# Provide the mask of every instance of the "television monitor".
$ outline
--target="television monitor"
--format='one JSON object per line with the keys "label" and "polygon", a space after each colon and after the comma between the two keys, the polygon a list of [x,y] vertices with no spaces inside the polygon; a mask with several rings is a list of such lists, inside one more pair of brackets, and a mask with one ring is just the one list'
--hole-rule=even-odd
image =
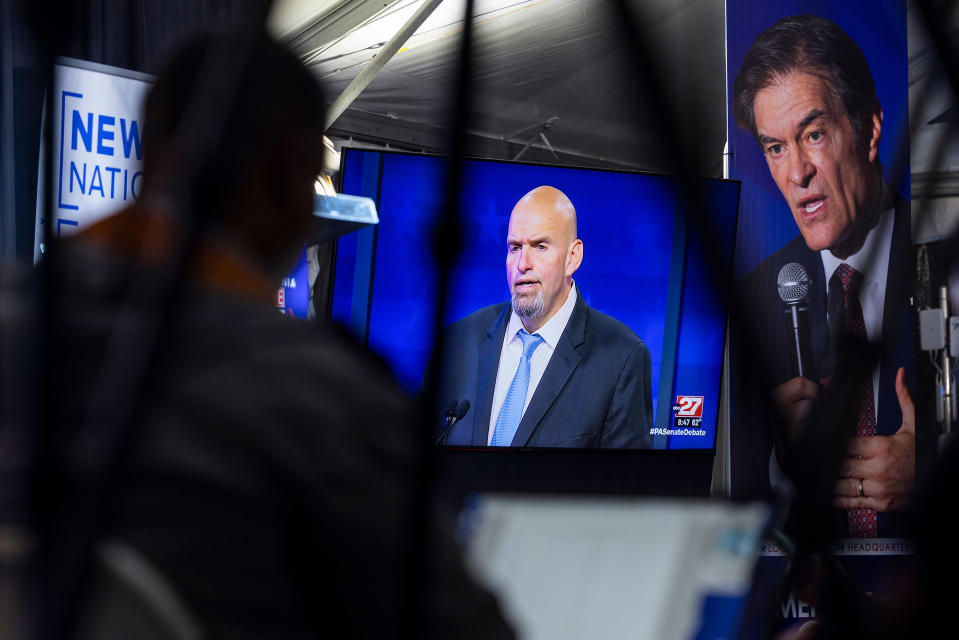
{"label": "television monitor", "polygon": [[[730,272],[739,198],[739,182],[710,179],[681,180],[675,177],[637,172],[575,168],[490,160],[466,160],[458,211],[465,231],[462,250],[451,273],[444,323],[451,323],[483,307],[510,299],[506,277],[507,226],[511,209],[522,196],[539,185],[552,185],[567,195],[577,211],[578,236],[584,242],[584,260],[573,278],[587,305],[622,322],[644,341],[650,352],[652,410],[648,419],[652,449],[714,449],[718,413],[726,318],[721,278]],[[375,150],[345,149],[342,155],[341,192],[375,199],[381,223],[338,239],[330,313],[387,360],[410,395],[418,394],[434,343],[434,318],[439,280],[433,246],[433,229],[444,205],[447,162],[444,157]],[[706,209],[703,216],[711,222],[709,238],[695,223],[689,209],[694,203]],[[710,261],[705,250],[707,241],[721,265]]]}

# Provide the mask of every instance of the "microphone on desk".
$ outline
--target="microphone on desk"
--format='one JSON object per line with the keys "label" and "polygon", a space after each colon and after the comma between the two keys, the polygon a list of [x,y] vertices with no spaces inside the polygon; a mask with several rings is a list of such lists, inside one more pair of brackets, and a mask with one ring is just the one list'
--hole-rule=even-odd
{"label": "microphone on desk", "polygon": [[811,372],[810,343],[808,317],[808,302],[811,284],[805,267],[796,261],[783,266],[779,272],[777,282],[779,297],[786,306],[785,313],[787,317],[787,337],[794,376],[807,377]]}
{"label": "microphone on desk", "polygon": [[445,444],[453,426],[466,415],[470,407],[470,403],[468,399],[464,399],[460,401],[453,400],[452,399],[444,416],[444,420],[445,426],[444,430],[434,443],[436,445]]}

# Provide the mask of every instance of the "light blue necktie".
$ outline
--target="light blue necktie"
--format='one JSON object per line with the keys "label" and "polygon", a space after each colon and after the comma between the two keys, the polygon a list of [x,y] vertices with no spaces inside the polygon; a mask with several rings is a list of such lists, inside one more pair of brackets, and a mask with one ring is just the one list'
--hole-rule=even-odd
{"label": "light blue necktie", "polygon": [[523,352],[516,371],[497,419],[491,443],[492,446],[510,446],[516,431],[520,423],[529,386],[531,369],[530,360],[534,351],[543,342],[543,338],[538,334],[530,335],[524,328],[517,333],[523,344]]}

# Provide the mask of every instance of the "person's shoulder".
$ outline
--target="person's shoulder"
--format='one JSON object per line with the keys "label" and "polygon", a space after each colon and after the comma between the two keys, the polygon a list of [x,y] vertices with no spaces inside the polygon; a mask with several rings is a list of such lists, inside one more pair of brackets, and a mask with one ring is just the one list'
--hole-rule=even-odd
{"label": "person's shoulder", "polygon": [[234,363],[238,372],[243,371],[248,377],[276,383],[279,388],[298,388],[303,385],[324,386],[330,389],[355,390],[339,397],[344,399],[362,395],[361,391],[378,385],[388,389],[395,386],[389,367],[383,359],[368,349],[342,325],[327,319],[307,320],[288,317],[266,306],[218,295],[194,309],[194,348],[205,353],[204,361],[214,361],[219,357]]}
{"label": "person's shoulder", "polygon": [[242,393],[248,396],[234,401],[246,405],[264,421],[282,422],[282,436],[312,452],[330,444],[379,447],[377,440],[393,452],[407,451],[410,420],[413,408],[412,400],[400,387],[386,361],[365,346],[344,327],[330,320],[304,320],[285,317],[274,310],[262,309],[259,313],[242,316],[218,352],[223,354],[234,348],[238,353],[220,367],[228,379],[235,381],[233,395]]}
{"label": "person's shoulder", "polygon": [[[336,360],[350,363],[358,369],[375,371],[389,374],[389,367],[384,359],[369,349],[342,324],[326,319],[305,320],[287,317],[276,311],[263,309],[258,316],[252,317],[246,322],[245,327],[262,351],[275,351],[284,353],[293,360],[304,360],[311,363],[322,362],[324,371]],[[340,369],[336,375],[344,375],[348,372]]]}
{"label": "person's shoulder", "polygon": [[904,198],[897,190],[887,183],[885,185],[891,195],[893,203],[893,208],[896,210],[897,214],[905,214],[907,215],[911,213],[911,205],[908,199]]}
{"label": "person's shoulder", "polygon": [[648,350],[641,338],[628,326],[621,321],[594,308],[587,305],[586,310],[587,318],[586,323],[587,338],[609,347],[620,349],[625,353],[635,349]]}

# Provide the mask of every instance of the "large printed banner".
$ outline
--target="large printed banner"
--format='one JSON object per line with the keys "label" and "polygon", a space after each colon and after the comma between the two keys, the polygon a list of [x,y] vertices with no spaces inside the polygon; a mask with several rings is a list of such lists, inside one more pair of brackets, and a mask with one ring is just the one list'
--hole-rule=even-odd
{"label": "large printed banner", "polygon": [[[790,481],[804,472],[789,449],[808,425],[809,406],[828,388],[837,363],[837,345],[845,336],[881,345],[879,366],[848,393],[858,393],[855,432],[834,489],[836,547],[832,552],[864,587],[880,599],[894,594],[892,586],[911,570],[911,542],[896,538],[910,533],[903,514],[914,482],[916,437],[908,425],[912,410],[896,390],[914,383],[912,280],[914,262],[910,234],[907,46],[905,0],[876,0],[865,11],[863,3],[815,0],[726,0],[729,177],[742,181],[735,261],[736,286],[751,310],[739,335],[748,337],[749,345],[735,345],[732,351],[731,476],[734,497],[788,495]],[[811,606],[788,593],[779,595],[777,626],[787,626],[817,615]],[[760,570],[771,576],[785,571],[786,557],[774,548],[760,558]],[[895,446],[879,452],[877,436]]]}
{"label": "large printed banner", "polygon": [[[75,232],[117,211],[137,198],[142,185],[142,127],[141,114],[144,99],[152,81],[150,76],[122,69],[76,60],[60,59],[54,69],[53,132],[53,185],[51,196],[54,218],[52,229],[58,235]],[[42,199],[38,197],[35,259],[39,259],[42,248],[45,210]],[[41,177],[47,164],[41,152]]]}
{"label": "large printed banner", "polygon": [[[53,185],[51,196],[54,218],[52,228],[57,236],[74,233],[118,211],[138,198],[143,183],[142,116],[146,96],[153,82],[152,76],[128,70],[80,60],[60,58],[54,68],[53,149]],[[306,317],[309,290],[305,249],[294,271],[283,281],[276,294],[276,307],[281,313]],[[39,260],[42,255],[46,212],[42,199],[38,197],[34,260]],[[41,190],[47,163],[41,145],[39,183]]]}
{"label": "large printed banner", "polygon": [[[897,512],[903,500],[880,505],[876,497],[891,492],[904,500],[915,469],[898,469],[898,486],[882,485],[876,472],[891,459],[873,459],[870,437],[896,435],[903,423],[903,408],[896,390],[898,369],[905,368],[905,384],[912,384],[914,364],[911,303],[913,263],[910,239],[906,14],[903,0],[882,0],[863,12],[859,3],[808,1],[778,2],[727,0],[730,177],[742,181],[735,263],[736,286],[749,302],[750,317],[744,320],[750,343],[747,350],[734,350],[732,365],[731,466],[733,495],[748,497],[767,496],[789,483],[788,448],[805,427],[804,413],[828,385],[836,363],[837,344],[846,336],[882,345],[881,364],[864,384],[854,440],[846,460],[850,477],[836,479],[838,535],[853,537],[889,536],[902,534]],[[768,416],[762,396],[769,398],[776,411]]]}
{"label": "large printed banner", "polygon": [[[835,541],[830,548],[831,554],[841,563],[849,578],[879,601],[890,601],[902,593],[903,585],[914,581],[917,571],[914,541],[908,539],[890,538],[871,538],[867,539],[843,539]],[[775,593],[781,586],[777,584],[767,591],[767,597],[775,598],[770,604],[773,617],[773,624],[776,629],[794,628],[818,616],[816,605],[806,601],[795,593]],[[775,580],[779,576],[784,575],[791,560],[786,551],[775,543],[768,542],[761,545],[758,565],[762,574]],[[746,640],[769,638],[758,625],[743,630],[742,638]]]}
{"label": "large printed banner", "polygon": [[[905,0],[879,0],[865,4],[818,0],[727,0],[727,45],[729,177],[742,182],[735,260],[735,285],[750,309],[739,335],[748,337],[749,345],[734,345],[732,352],[731,471],[733,496],[754,498],[788,494],[790,483],[802,470],[788,451],[804,430],[810,406],[828,388],[837,363],[837,344],[848,338],[880,344],[880,362],[870,377],[857,383],[855,432],[834,489],[836,535],[846,564],[881,596],[883,580],[868,578],[869,571],[896,563],[909,544],[878,544],[909,533],[902,514],[915,477],[915,464],[896,463],[897,456],[877,451],[875,436],[885,437],[900,460],[914,460],[916,437],[902,424],[912,413],[896,390],[914,383],[913,311],[911,304],[913,266],[909,207],[907,33]],[[781,604],[783,624],[815,615],[787,596]],[[786,560],[770,553],[766,566]]]}

